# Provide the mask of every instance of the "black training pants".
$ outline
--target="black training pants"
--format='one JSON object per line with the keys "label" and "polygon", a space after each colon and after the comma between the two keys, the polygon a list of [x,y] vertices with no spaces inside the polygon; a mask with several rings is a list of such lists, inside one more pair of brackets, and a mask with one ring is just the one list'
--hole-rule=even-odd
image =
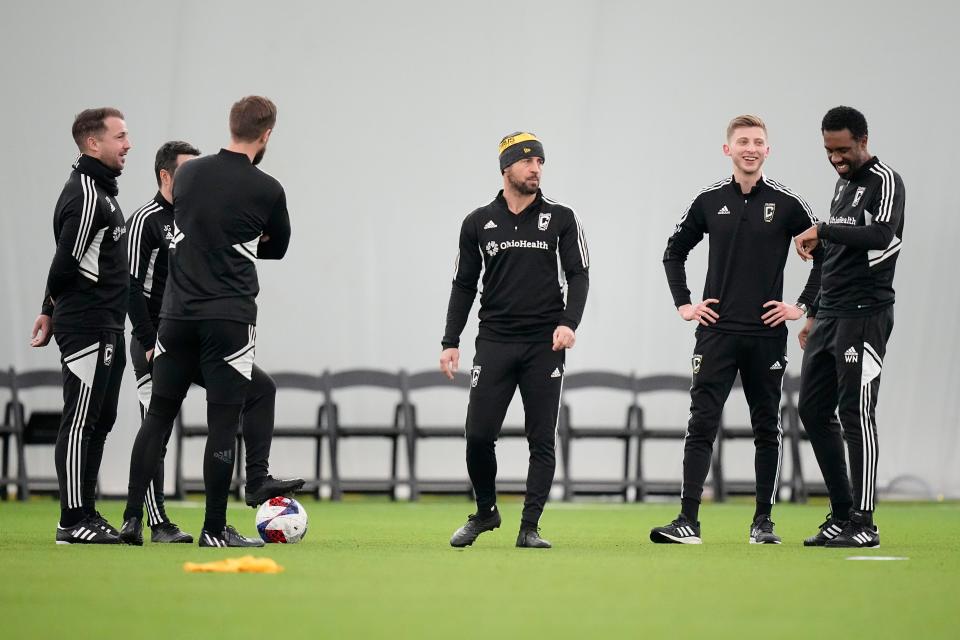
{"label": "black training pants", "polygon": [[[246,478],[248,486],[256,488],[268,474],[270,450],[275,421],[276,384],[268,374],[254,364],[251,371],[251,380],[243,405],[241,423],[246,455]],[[148,485],[145,495],[148,525],[152,526],[168,520],[164,507],[164,460],[167,446],[172,430],[172,424],[164,439],[157,471]],[[136,376],[142,420],[149,406],[153,383],[153,360],[147,361],[145,352],[139,341],[134,338],[130,341],[131,360]],[[192,382],[202,387],[206,386],[201,373]]]}
{"label": "black training pants", "polygon": [[106,439],[116,420],[119,394],[125,362],[123,333],[104,332],[99,334],[56,333],[55,338],[61,353],[64,407],[55,450],[55,463],[59,484],[61,508],[61,525],[68,526],[79,521],[84,510],[91,515],[95,509],[96,487]]}
{"label": "black training pants", "polygon": [[699,330],[692,362],[691,408],[684,448],[682,499],[700,500],[711,461],[713,446],[719,430],[723,408],[739,372],[750,413],[755,443],[756,498],[758,503],[774,505],[782,456],[782,431],[780,409],[783,376],[786,366],[786,335],[773,337],[730,334],[715,331]]}
{"label": "black training pants", "polygon": [[[875,416],[883,360],[894,323],[893,305],[872,315],[849,318],[817,318],[809,335],[803,358],[798,411],[809,436],[828,490],[835,515],[842,519],[848,515],[841,510],[851,505],[862,511],[873,511],[875,507],[878,453],[877,428]],[[844,440],[849,454],[850,474],[848,478],[844,454]]]}
{"label": "black training pants", "polygon": [[234,321],[214,320],[185,321],[162,319],[154,354],[152,395],[149,407],[136,439],[132,452],[127,505],[124,518],[141,517],[145,493],[161,459],[162,450],[190,384],[200,375],[206,383],[208,434],[204,458],[204,480],[206,495],[206,509],[205,530],[220,533],[226,524],[226,508],[235,455],[235,438],[240,425],[240,415],[252,375],[255,347],[255,327]]}
{"label": "black training pants", "polygon": [[498,342],[478,339],[471,375],[471,388],[465,429],[467,441],[466,456],[468,471],[477,499],[478,513],[489,511],[496,503],[495,481],[497,470],[495,447],[510,402],[519,386],[525,414],[525,428],[530,454],[522,523],[535,527],[539,521],[552,485],[556,463],[555,451],[557,422],[564,370],[565,351],[553,351],[551,342],[524,343]]}

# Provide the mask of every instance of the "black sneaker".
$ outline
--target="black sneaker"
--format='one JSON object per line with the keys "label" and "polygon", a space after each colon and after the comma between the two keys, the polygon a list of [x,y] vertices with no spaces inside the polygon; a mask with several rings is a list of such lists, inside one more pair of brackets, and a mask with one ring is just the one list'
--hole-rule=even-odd
{"label": "black sneaker", "polygon": [[498,510],[494,507],[493,512],[483,519],[477,514],[468,515],[468,520],[465,524],[455,531],[450,540],[450,545],[454,547],[466,547],[472,545],[479,535],[484,532],[493,530],[497,528],[501,525],[501,517]]}
{"label": "black sneaker", "polygon": [[267,476],[256,490],[246,490],[245,500],[247,505],[255,508],[271,498],[281,496],[293,497],[293,495],[303,487],[305,480],[301,478],[285,479],[286,480],[276,479],[271,476]]}
{"label": "black sneaker", "polygon": [[85,519],[75,525],[68,527],[57,526],[56,536],[55,540],[57,545],[81,544],[119,544],[119,538],[115,535],[109,532],[85,518]]}
{"label": "black sneaker", "polygon": [[204,529],[200,532],[199,547],[216,547],[220,548],[231,547],[263,547],[265,543],[260,538],[249,538],[239,534],[235,528],[227,524],[221,533],[212,533]]}
{"label": "black sneaker", "polygon": [[879,529],[873,524],[871,516],[859,511],[852,511],[850,520],[842,532],[826,542],[824,546],[828,548],[878,548],[880,544]]}
{"label": "black sneaker", "polygon": [[751,544],[781,544],[781,538],[774,533],[774,524],[769,515],[758,515],[754,520],[751,526],[749,540]]}
{"label": "black sneaker", "polygon": [[703,544],[700,535],[700,522],[690,522],[682,513],[677,518],[669,524],[662,527],[657,527],[651,530],[650,535],[650,540],[655,543]]}
{"label": "black sneaker", "polygon": [[142,519],[138,517],[132,517],[124,521],[119,534],[119,540],[124,544],[136,546],[143,546],[143,537],[142,532],[143,526]]}
{"label": "black sneaker", "polygon": [[846,521],[834,517],[832,514],[827,514],[826,519],[819,527],[818,533],[804,540],[803,545],[808,547],[823,546],[829,541],[839,535],[847,525]]}
{"label": "black sneaker", "polygon": [[551,548],[552,546],[550,542],[540,537],[539,532],[539,528],[534,529],[530,528],[525,528],[520,530],[516,543],[516,547],[525,548]]}
{"label": "black sneaker", "polygon": [[165,521],[151,527],[151,543],[193,543],[193,537],[189,534],[181,530],[177,524],[168,521]]}
{"label": "black sneaker", "polygon": [[119,531],[114,527],[101,515],[99,511],[94,511],[93,514],[87,517],[89,523],[100,528],[100,529],[108,532],[114,536],[119,536]]}

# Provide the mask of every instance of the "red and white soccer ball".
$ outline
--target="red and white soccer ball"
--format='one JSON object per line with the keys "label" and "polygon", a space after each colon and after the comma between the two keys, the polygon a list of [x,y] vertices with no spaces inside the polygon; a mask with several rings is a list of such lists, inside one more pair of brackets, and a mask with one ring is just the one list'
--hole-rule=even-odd
{"label": "red and white soccer ball", "polygon": [[284,497],[274,497],[262,504],[259,508],[256,515],[256,526],[259,534],[266,543],[297,543],[306,535],[308,523],[307,513],[301,504],[292,498]]}

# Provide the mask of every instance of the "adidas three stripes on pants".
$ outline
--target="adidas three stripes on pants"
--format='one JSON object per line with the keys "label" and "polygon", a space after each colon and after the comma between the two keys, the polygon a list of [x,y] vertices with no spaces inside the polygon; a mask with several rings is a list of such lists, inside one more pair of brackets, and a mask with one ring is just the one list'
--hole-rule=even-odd
{"label": "adidas three stripes on pants", "polygon": [[105,332],[100,334],[56,333],[55,338],[61,353],[64,407],[55,449],[55,463],[59,485],[61,508],[61,524],[65,526],[74,524],[82,517],[83,511],[94,512],[98,477],[106,439],[116,420],[119,394],[125,362],[124,337],[122,333]]}
{"label": "adidas three stripes on pants", "polygon": [[[798,412],[808,434],[827,487],[835,516],[846,519],[847,514],[837,510],[851,506],[862,511],[873,511],[875,507],[878,454],[877,426],[875,417],[883,361],[893,326],[894,314],[892,305],[872,315],[847,318],[816,318],[809,336],[803,358]],[[848,477],[844,451],[844,440],[849,454],[850,473]]]}

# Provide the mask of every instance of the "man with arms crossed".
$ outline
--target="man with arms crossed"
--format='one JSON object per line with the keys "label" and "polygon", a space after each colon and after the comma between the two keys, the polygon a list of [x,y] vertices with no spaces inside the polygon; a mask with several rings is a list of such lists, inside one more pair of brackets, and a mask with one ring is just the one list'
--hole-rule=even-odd
{"label": "man with arms crossed", "polygon": [[[700,544],[699,506],[724,405],[739,371],[755,437],[756,508],[749,535],[750,544],[780,544],[771,515],[776,496],[782,452],[782,430],[780,416],[782,381],[787,362],[785,321],[799,319],[812,301],[819,284],[819,260],[815,263],[796,305],[783,302],[783,273],[792,238],[817,222],[807,204],[794,192],[761,172],[769,150],[765,124],[758,116],[742,115],[730,121],[723,152],[733,160],[733,175],[702,190],[686,210],[667,244],[663,261],[675,306],[683,320],[698,322],[692,366],[691,408],[684,448],[681,514],[670,524],[650,530],[650,539],[656,543]],[[686,282],[685,263],[690,250],[700,242],[704,234],[709,234],[709,263],[702,302],[692,304]]]}
{"label": "man with arms crossed", "polygon": [[[516,547],[549,548],[550,543],[539,536],[538,524],[552,484],[555,468],[556,427],[564,372],[565,350],[573,347],[587,297],[589,256],[580,221],[570,208],[543,196],[539,188],[545,156],[542,144],[532,133],[518,132],[502,138],[499,149],[503,188],[493,201],[469,214],[462,224],[456,270],[450,297],[439,367],[451,379],[459,364],[459,340],[477,292],[477,283],[483,270],[480,318],[465,431],[467,468],[477,499],[477,510],[453,535],[449,543],[455,547],[470,546],[481,533],[500,527],[501,517],[496,505],[496,463],[495,446],[509,404],[519,386],[525,413],[525,429],[530,450],[526,497]],[[567,286],[566,305],[561,281],[565,278]]]}
{"label": "man with arms crossed", "polygon": [[[832,511],[817,533],[804,541],[805,546],[868,548],[880,546],[879,530],[874,523],[878,453],[876,411],[882,365],[894,320],[894,275],[903,236],[905,193],[902,177],[867,150],[868,128],[864,115],[855,109],[843,105],[829,110],[822,120],[822,138],[829,160],[839,175],[828,223],[821,223],[795,238],[799,254],[805,259],[811,258],[813,249],[822,243],[824,252],[822,286],[799,339],[804,349],[798,410],[811,441],[829,493]],[[846,440],[851,472],[848,478],[844,452]]]}
{"label": "man with arms crossed", "polygon": [[124,168],[126,155],[131,146],[123,114],[113,107],[83,110],[74,120],[72,134],[80,152],[55,208],[53,226],[56,249],[50,268],[42,311],[33,325],[31,347],[45,347],[53,333],[61,353],[64,407],[55,450],[55,462],[60,492],[61,514],[56,533],[56,544],[117,544],[119,534],[95,509],[96,487],[106,439],[116,420],[119,393],[125,361],[123,333],[128,291],[126,246],[123,216],[116,198],[118,193],[117,178]]}
{"label": "man with arms crossed", "polygon": [[[159,190],[156,195],[133,214],[127,221],[130,273],[129,313],[133,329],[130,345],[130,355],[136,378],[142,419],[149,406],[152,388],[152,367],[160,314],[167,277],[169,246],[173,239],[174,218],[173,195],[175,176],[180,166],[200,155],[200,151],[188,143],[180,141],[170,141],[161,146],[156,155],[154,169]],[[249,390],[244,403],[242,425],[247,464],[247,502],[253,507],[272,497],[294,491],[302,487],[303,479],[277,480],[267,475],[269,454],[273,430],[276,387],[272,379],[254,363]],[[146,491],[147,520],[151,528],[151,541],[157,543],[190,543],[194,539],[169,520],[164,507],[164,459],[170,432],[164,438],[160,464]],[[142,543],[142,537],[127,541],[134,544]],[[203,387],[203,379],[199,377],[193,382]]]}

